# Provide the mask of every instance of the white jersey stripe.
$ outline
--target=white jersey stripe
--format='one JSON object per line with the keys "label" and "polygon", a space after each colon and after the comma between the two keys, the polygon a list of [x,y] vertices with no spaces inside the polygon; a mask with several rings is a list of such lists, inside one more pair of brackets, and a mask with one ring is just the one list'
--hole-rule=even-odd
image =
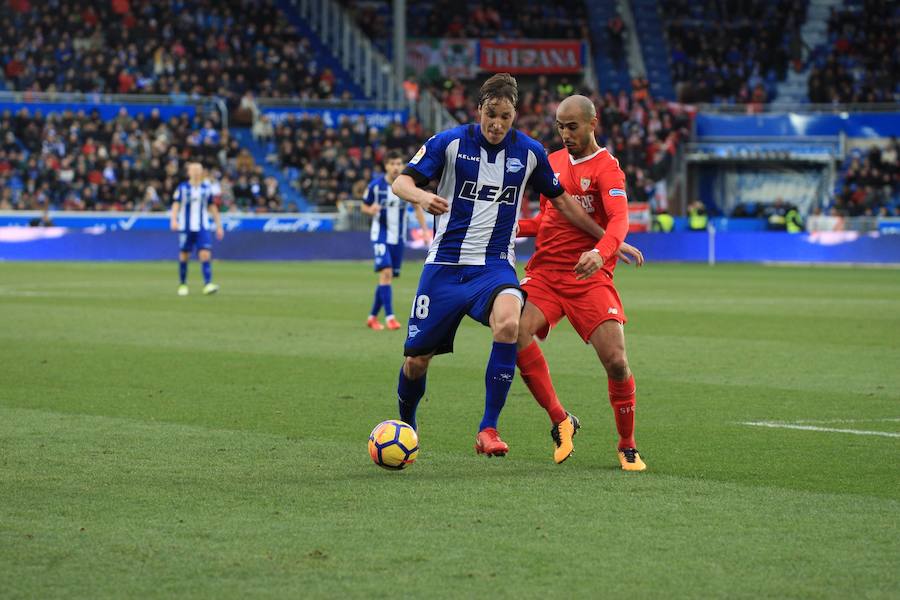
{"label": "white jersey stripe", "polygon": [[[527,157],[526,172],[524,179],[526,182],[530,178],[531,174],[537,165],[537,158],[533,152],[529,149]],[[515,241],[518,227],[513,227],[509,241],[509,248],[508,259],[511,265],[515,266]],[[522,201],[525,191],[525,186],[521,186],[517,199],[517,211],[516,220],[520,215],[522,205]]]}
{"label": "white jersey stripe", "polygon": [[460,139],[454,139],[447,146],[445,152],[445,164],[444,171],[436,191],[437,195],[447,200],[449,205],[447,213],[436,218],[437,223],[432,244],[425,262],[433,262],[450,219],[450,215],[455,194],[456,180],[456,162]]}
{"label": "white jersey stripe", "polygon": [[[463,264],[472,264],[481,265],[485,264],[485,255],[497,218],[500,204],[494,201],[475,200],[472,215],[466,235],[462,243],[459,262]],[[480,158],[476,190],[485,185],[491,185],[502,187],[506,154],[505,149],[498,152],[493,163],[488,162],[489,154],[483,146],[480,150]]]}

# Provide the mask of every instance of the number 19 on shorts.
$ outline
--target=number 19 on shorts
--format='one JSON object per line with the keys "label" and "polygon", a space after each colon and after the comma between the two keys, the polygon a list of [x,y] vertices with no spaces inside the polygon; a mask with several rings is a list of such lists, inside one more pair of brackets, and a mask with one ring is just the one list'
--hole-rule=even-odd
{"label": "number 19 on shorts", "polygon": [[412,309],[410,316],[410,319],[414,317],[423,320],[428,318],[430,301],[429,295],[419,295],[414,298]]}

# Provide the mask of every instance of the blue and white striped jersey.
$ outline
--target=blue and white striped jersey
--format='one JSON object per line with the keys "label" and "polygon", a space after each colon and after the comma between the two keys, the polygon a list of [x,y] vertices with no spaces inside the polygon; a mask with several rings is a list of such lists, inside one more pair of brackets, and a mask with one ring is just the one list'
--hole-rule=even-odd
{"label": "blue and white striped jersey", "polygon": [[173,195],[173,201],[181,203],[178,215],[178,223],[179,231],[186,232],[209,231],[211,227],[208,208],[214,197],[214,190],[208,181],[195,186],[186,181],[179,184]]}
{"label": "blue and white striped jersey", "polygon": [[457,126],[430,138],[410,161],[404,172],[412,176],[419,185],[426,180],[439,179],[437,194],[450,202],[448,213],[435,218],[435,236],[425,263],[460,265],[483,265],[500,260],[515,264],[514,245],[516,223],[525,187],[530,182],[535,190],[552,199],[564,193],[540,143],[513,129],[499,145],[490,144],[482,135],[479,124]]}
{"label": "blue and white striped jersey", "polygon": [[404,243],[406,238],[407,220],[407,203],[394,194],[389,183],[383,175],[372,181],[367,188],[363,200],[366,205],[378,204],[381,208],[379,215],[373,216],[370,233],[370,238],[372,242],[395,245]]}

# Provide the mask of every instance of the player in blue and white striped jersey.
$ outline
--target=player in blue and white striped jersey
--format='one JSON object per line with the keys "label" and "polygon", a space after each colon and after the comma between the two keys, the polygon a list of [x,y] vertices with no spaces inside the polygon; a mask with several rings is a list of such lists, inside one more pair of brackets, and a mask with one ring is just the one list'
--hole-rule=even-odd
{"label": "player in blue and white striped jersey", "polygon": [[224,233],[218,208],[216,204],[213,186],[203,179],[204,173],[202,163],[192,162],[187,165],[188,181],[180,183],[173,195],[170,223],[171,230],[179,232],[179,270],[180,284],[178,290],[178,296],[187,296],[190,291],[186,283],[188,261],[192,251],[196,248],[201,265],[205,285],[202,293],[207,295],[216,293],[220,287],[212,282],[211,257],[211,231],[210,214],[215,224],[215,232],[218,240],[223,239]]}
{"label": "player in blue and white striped jersey", "polygon": [[[520,204],[527,184],[548,198],[567,219],[598,238],[602,236],[602,230],[561,187],[541,144],[512,128],[518,96],[516,80],[506,73],[491,76],[482,86],[479,98],[480,123],[460,126],[433,136],[417,153],[391,187],[398,196],[436,216],[435,233],[413,304],[404,352],[406,357],[399,376],[398,390],[400,418],[416,428],[416,409],[425,391],[426,374],[432,356],[452,351],[455,333],[465,314],[491,328],[494,342],[485,375],[486,393],[484,414],[474,446],[479,454],[504,456],[509,448],[498,436],[497,423],[515,373],[518,326],[524,299],[515,271],[514,241]],[[420,189],[433,179],[439,180],[436,194]]]}
{"label": "player in blue and white striped jersey", "polygon": [[[372,216],[371,234],[378,280],[373,305],[366,325],[373,330],[383,330],[385,326],[390,330],[397,330],[402,327],[395,317],[392,302],[392,279],[400,273],[406,238],[408,205],[393,192],[391,185],[404,167],[403,155],[394,149],[386,153],[384,159],[385,174],[373,180],[366,189],[362,209],[364,213]],[[428,229],[424,212],[420,206],[415,207],[416,217],[426,236],[426,245],[428,241]],[[379,323],[377,316],[383,306],[385,314],[385,325]]]}

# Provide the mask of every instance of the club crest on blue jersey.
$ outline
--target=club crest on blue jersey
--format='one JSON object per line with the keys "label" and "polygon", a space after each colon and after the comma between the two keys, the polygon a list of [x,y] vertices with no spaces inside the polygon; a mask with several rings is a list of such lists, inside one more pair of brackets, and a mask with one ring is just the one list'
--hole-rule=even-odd
{"label": "club crest on blue jersey", "polygon": [[506,159],[506,171],[510,173],[517,173],[526,166],[519,159],[514,157]]}

